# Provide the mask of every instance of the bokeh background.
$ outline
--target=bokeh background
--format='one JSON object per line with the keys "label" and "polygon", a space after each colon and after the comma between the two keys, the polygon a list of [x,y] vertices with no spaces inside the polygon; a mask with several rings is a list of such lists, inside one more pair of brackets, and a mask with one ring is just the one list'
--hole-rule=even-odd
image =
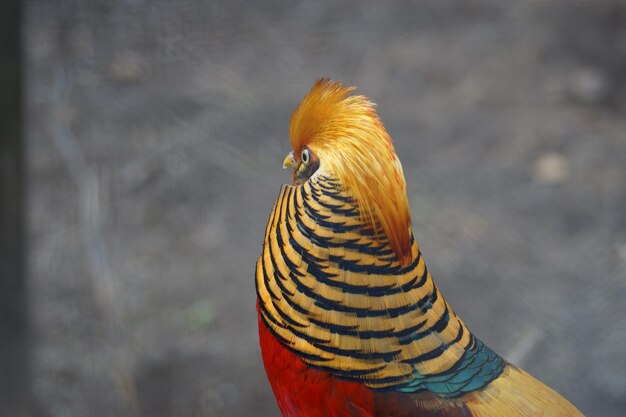
{"label": "bokeh background", "polygon": [[27,155],[29,310],[31,325],[31,385],[38,412],[49,417],[140,417],[279,416],[263,371],[257,339],[253,273],[267,217],[281,184],[290,178],[279,166],[288,149],[289,113],[316,79],[325,75],[353,85],[374,100],[399,153],[407,180],[414,228],[430,269],[445,296],[477,335],[507,359],[523,367],[567,397],[589,416],[624,416],[626,408],[626,1],[513,1],[361,2],[149,0],[30,0],[24,3],[24,112]]}

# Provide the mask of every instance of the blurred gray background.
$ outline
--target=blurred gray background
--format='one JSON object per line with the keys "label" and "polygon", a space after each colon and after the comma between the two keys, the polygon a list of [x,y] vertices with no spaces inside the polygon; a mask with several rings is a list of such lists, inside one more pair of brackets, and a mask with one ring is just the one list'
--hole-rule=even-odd
{"label": "blurred gray background", "polygon": [[318,77],[328,76],[352,85],[378,103],[380,115],[394,140],[405,170],[415,232],[436,281],[450,303],[478,336],[511,362],[520,365],[570,399],[588,416],[624,416],[626,405],[626,1],[508,1],[356,2],[152,0],[29,0],[25,7],[25,114],[27,141],[30,299],[33,392],[43,414],[52,417],[138,417],[279,416],[264,373],[258,348],[253,273],[269,211],[282,183],[290,181],[279,165],[289,149],[288,126],[291,111]]}

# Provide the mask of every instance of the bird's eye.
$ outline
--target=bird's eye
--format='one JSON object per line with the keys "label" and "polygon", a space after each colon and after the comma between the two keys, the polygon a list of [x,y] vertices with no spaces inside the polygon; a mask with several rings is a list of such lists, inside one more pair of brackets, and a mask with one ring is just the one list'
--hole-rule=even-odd
{"label": "bird's eye", "polygon": [[304,148],[301,154],[301,158],[302,162],[306,165],[309,163],[310,159],[310,151],[308,148]]}

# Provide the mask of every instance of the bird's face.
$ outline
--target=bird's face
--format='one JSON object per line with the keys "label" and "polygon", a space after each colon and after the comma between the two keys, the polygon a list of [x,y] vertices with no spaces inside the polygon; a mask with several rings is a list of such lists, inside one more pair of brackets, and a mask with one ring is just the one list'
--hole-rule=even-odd
{"label": "bird's face", "polygon": [[293,150],[284,158],[283,167],[292,169],[292,183],[297,186],[307,182],[311,178],[319,174],[335,179],[339,187],[358,206],[362,220],[387,237],[397,257],[405,265],[412,261],[410,220],[406,187],[401,166],[394,149],[391,139],[375,111],[374,104],[364,96],[351,94],[355,89],[327,79],[319,79],[292,113],[289,130],[290,143]]}
{"label": "bird's face", "polygon": [[317,156],[308,146],[304,146],[299,154],[295,154],[294,151],[289,152],[283,161],[283,169],[292,168],[292,183],[295,185],[300,185],[308,180],[318,169],[320,164],[320,160]]}

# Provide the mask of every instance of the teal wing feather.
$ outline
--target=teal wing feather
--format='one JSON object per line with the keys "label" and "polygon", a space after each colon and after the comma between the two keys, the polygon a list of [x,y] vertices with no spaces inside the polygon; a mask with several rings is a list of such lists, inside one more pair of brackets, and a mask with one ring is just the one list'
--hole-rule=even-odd
{"label": "teal wing feather", "polygon": [[396,389],[401,392],[412,393],[426,391],[443,398],[454,398],[473,391],[480,389],[499,376],[504,368],[506,362],[476,337],[474,345],[468,349],[455,365],[441,374],[431,375],[421,375],[416,372],[415,379],[411,382]]}

